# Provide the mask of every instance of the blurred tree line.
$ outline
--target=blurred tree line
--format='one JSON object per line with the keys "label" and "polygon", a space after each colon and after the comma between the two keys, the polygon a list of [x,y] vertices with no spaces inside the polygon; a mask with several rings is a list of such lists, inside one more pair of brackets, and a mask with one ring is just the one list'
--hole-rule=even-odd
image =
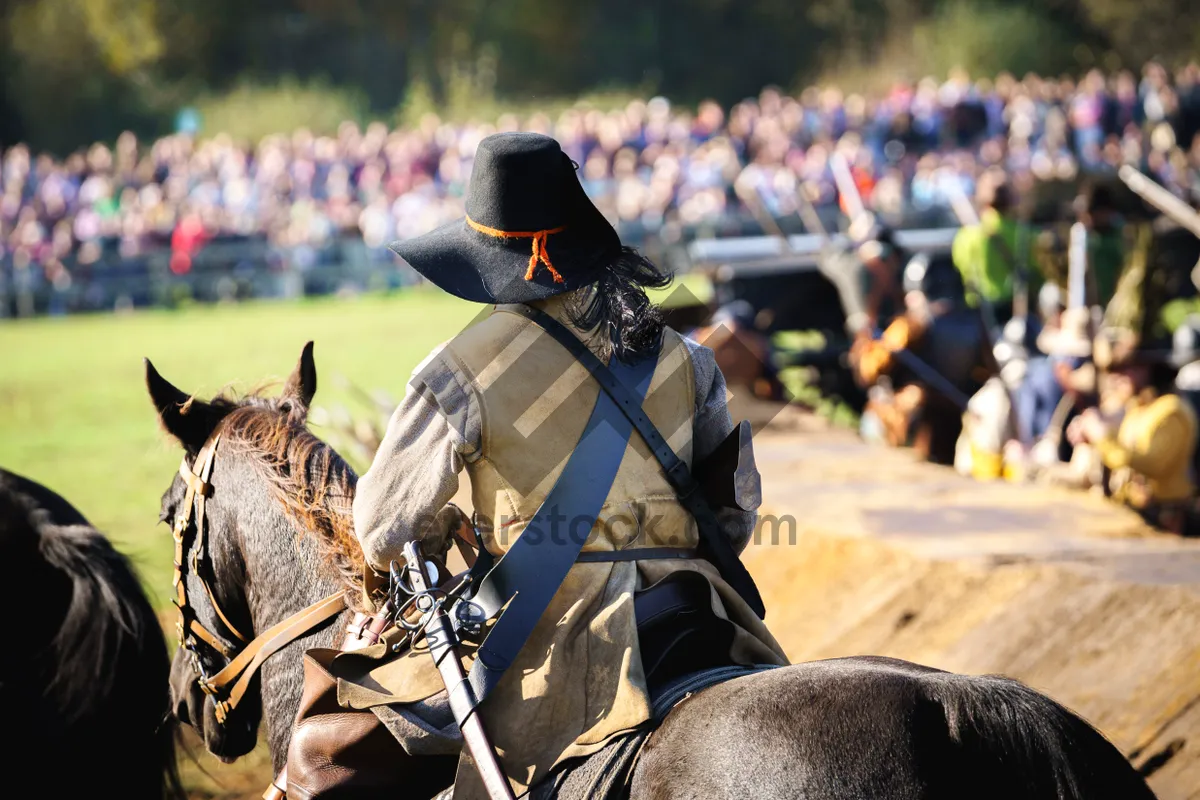
{"label": "blurred tree line", "polygon": [[60,153],[90,141],[109,139],[126,126],[150,135],[170,128],[177,110],[201,97],[217,97],[253,86],[317,85],[349,94],[348,106],[366,115],[387,116],[418,86],[435,108],[444,104],[455,76],[467,71],[477,91],[522,105],[612,87],[663,94],[688,103],[708,96],[729,104],[771,83],[791,88],[820,76],[836,78],[850,64],[886,77],[943,70],[956,63],[977,72],[1081,70],[1092,66],[1136,68],[1152,57],[1174,62],[1200,50],[1200,26],[1185,23],[1194,0],[810,0],[602,0],[176,0],[0,0],[0,144],[23,140]]}

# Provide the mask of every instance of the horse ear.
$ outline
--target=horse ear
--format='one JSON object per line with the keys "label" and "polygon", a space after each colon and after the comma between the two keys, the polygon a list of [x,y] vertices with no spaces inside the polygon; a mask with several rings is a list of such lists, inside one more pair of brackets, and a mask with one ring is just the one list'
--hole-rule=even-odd
{"label": "horse ear", "polygon": [[317,389],[317,374],[313,354],[313,342],[309,341],[305,345],[295,369],[285,384],[282,394],[283,399],[293,401],[306,411],[310,405]]}
{"label": "horse ear", "polygon": [[221,412],[209,404],[191,397],[177,388],[160,375],[148,359],[144,359],[147,388],[162,425],[167,432],[174,437],[191,453],[197,453],[204,445],[223,416]]}

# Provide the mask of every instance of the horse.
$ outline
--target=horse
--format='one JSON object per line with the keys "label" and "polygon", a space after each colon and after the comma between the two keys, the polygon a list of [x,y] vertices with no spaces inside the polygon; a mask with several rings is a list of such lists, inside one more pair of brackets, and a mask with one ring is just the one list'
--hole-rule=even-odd
{"label": "horse", "polygon": [[[731,797],[908,800],[936,800],[961,796],[1042,800],[1148,800],[1155,796],[1121,753],[1088,723],[1049,698],[1016,681],[996,676],[963,676],[897,660],[867,656],[803,663],[756,672],[698,691],[673,708],[647,738],[628,781],[630,800]],[[213,592],[235,624],[258,632],[333,591],[358,592],[361,561],[348,514],[355,483],[353,472],[338,455],[305,427],[305,413],[317,384],[310,343],[279,398],[221,396],[203,403],[172,386],[147,363],[147,386],[164,428],[184,446],[184,471],[196,469],[195,457],[219,435],[222,449],[212,465],[208,496]],[[180,655],[173,693],[180,718],[202,728],[208,745],[227,758],[251,749],[259,708],[264,709],[275,768],[283,767],[291,724],[301,695],[301,655],[306,647],[331,645],[342,625],[333,624],[291,644],[263,666],[262,686],[268,688],[232,732],[214,733],[213,698],[197,691]],[[444,761],[430,757],[429,785],[407,787],[409,797],[431,796],[453,774]],[[169,520],[185,497],[186,482],[177,475],[163,497],[163,517]],[[204,624],[221,624],[197,592]]]}
{"label": "horse", "polygon": [[[3,749],[6,775],[30,774],[51,793],[65,795],[84,789],[104,795],[160,800],[165,797],[184,797],[175,764],[175,729],[169,707],[167,650],[160,624],[127,559],[64,498],[33,481],[0,468],[0,601],[16,622],[24,617],[7,644],[7,657],[0,661],[0,704],[12,728]],[[72,776],[80,776],[80,787],[70,786]]]}
{"label": "horse", "polygon": [[[358,476],[333,449],[305,428],[309,407],[317,385],[310,341],[278,398],[252,393],[239,399],[220,396],[206,403],[180,391],[159,375],[148,359],[145,363],[147,387],[163,429],[184,448],[184,464],[162,496],[160,522],[175,523],[177,580],[181,644],[171,664],[171,706],[177,720],[196,729],[209,752],[227,764],[254,750],[263,725],[275,773],[283,770],[303,687],[303,655],[308,649],[338,647],[362,602],[363,556],[353,532],[350,507]],[[232,706],[206,683],[264,641],[262,636],[331,598],[344,598],[313,624],[302,623],[291,635],[278,638],[274,652],[260,651],[259,663],[244,671],[245,691]],[[181,527],[181,512],[193,508],[186,475],[198,480],[196,457],[219,428],[222,448],[205,480],[204,518]],[[430,797],[444,782],[428,786]]]}

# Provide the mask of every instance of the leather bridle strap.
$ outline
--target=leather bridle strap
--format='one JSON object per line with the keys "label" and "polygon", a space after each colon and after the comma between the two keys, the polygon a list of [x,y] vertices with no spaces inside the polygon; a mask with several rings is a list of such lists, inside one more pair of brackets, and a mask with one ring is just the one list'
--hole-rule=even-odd
{"label": "leather bridle strap", "polygon": [[[205,554],[206,501],[211,489],[209,481],[220,437],[218,433],[197,455],[194,469],[188,466],[185,458],[178,471],[186,486],[185,497],[173,531],[175,546],[174,580],[176,588],[175,603],[179,610],[178,630],[181,646],[186,646],[187,637],[193,635],[208,644],[230,662],[210,679],[202,675],[198,680],[199,687],[214,699],[216,720],[222,724],[230,712],[237,706],[259,668],[269,657],[321,624],[342,612],[347,607],[343,592],[332,595],[286,618],[252,640],[240,632],[220,607],[209,583],[199,572],[199,561]],[[242,646],[240,650],[228,644],[198,621],[189,605],[183,571],[188,532],[194,512],[196,541],[188,564],[205,592],[216,615]]]}
{"label": "leather bridle strap", "polygon": [[197,568],[202,546],[206,498],[209,492],[209,480],[216,451],[220,438],[218,433],[197,455],[196,462],[199,472],[189,468],[185,459],[181,462],[179,473],[187,487],[180,512],[177,516],[172,534],[175,544],[174,564],[175,604],[180,612],[176,629],[182,646],[189,634],[194,634],[227,658],[233,657],[233,649],[194,618],[188,602],[186,584],[183,575],[183,567],[186,550],[185,536],[194,512],[196,516],[197,535],[201,540],[193,553],[190,566],[208,595],[215,611],[222,621],[241,642],[248,641],[228,619],[220,609],[207,583],[198,573]]}
{"label": "leather bridle strap", "polygon": [[[200,583],[206,594],[215,612],[227,629],[242,643],[248,642],[250,638],[241,633],[220,607],[208,582],[201,577],[198,572],[199,559],[205,551],[205,535],[206,499],[208,495],[209,485],[208,481],[217,444],[219,440],[219,435],[213,441],[204,461],[201,474],[198,475],[188,468],[185,460],[180,467],[180,474],[188,485],[189,493],[193,493],[198,498],[196,508],[196,533],[197,543],[192,555],[190,567],[200,579]],[[196,623],[196,627],[203,631],[203,627]],[[211,640],[202,635],[211,645]],[[204,631],[208,636],[212,636],[210,632]]]}
{"label": "leather bridle strap", "polygon": [[[254,639],[227,665],[211,678],[199,684],[205,693],[215,696],[217,722],[223,722],[226,715],[236,707],[259,668],[267,659],[314,628],[341,613],[346,607],[345,594],[340,592],[323,599],[281,621]],[[228,691],[224,699],[216,700],[216,695],[232,683],[232,687]]]}

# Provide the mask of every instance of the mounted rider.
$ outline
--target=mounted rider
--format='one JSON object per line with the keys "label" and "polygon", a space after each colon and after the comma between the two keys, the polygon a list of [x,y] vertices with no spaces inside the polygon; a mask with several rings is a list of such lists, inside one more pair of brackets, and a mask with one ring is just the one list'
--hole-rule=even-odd
{"label": "mounted rider", "polygon": [[[589,422],[606,397],[586,362],[549,332],[557,323],[616,374],[642,370],[643,411],[678,458],[704,482],[704,465],[737,434],[726,404],[726,387],[712,353],[666,327],[644,290],[669,282],[645,259],[619,242],[616,232],[583,193],[574,166],[555,140],[534,133],[492,135],[479,144],[466,201],[466,217],[419,238],[393,244],[393,250],[433,283],[457,297],[498,307],[432,353],[415,371],[370,469],[359,481],[354,504],[355,528],[370,567],[384,574],[408,541],[436,536],[429,522],[456,495],[463,470],[470,478],[475,530],[486,552],[499,558],[521,543],[523,533],[574,540],[578,555],[508,669],[489,688],[479,711],[511,781],[520,792],[567,759],[591,754],[650,720],[653,683],[715,664],[785,664],[787,658],[760,618],[756,591],[739,583],[739,567],[714,558],[698,522],[638,430]],[[375,710],[409,755],[458,753],[461,746],[438,672],[428,654],[413,649],[396,658],[382,645],[339,657],[338,699],[343,707]],[[723,502],[710,496],[729,553],[744,549],[754,528],[760,485],[746,433],[736,445]],[[703,633],[674,651],[646,631],[640,603],[655,586],[686,585],[696,601],[693,616],[708,620]],[[530,568],[512,577],[517,596],[499,618],[486,626],[498,636],[523,593],[545,588],[546,576]],[[549,530],[543,525],[548,497],[562,497],[565,492],[598,495],[596,514],[566,504]],[[573,455],[599,443],[616,453],[608,481],[600,461],[578,470]],[[485,796],[465,755],[456,780],[455,797]],[[479,641],[467,641],[463,668],[479,670]]]}

